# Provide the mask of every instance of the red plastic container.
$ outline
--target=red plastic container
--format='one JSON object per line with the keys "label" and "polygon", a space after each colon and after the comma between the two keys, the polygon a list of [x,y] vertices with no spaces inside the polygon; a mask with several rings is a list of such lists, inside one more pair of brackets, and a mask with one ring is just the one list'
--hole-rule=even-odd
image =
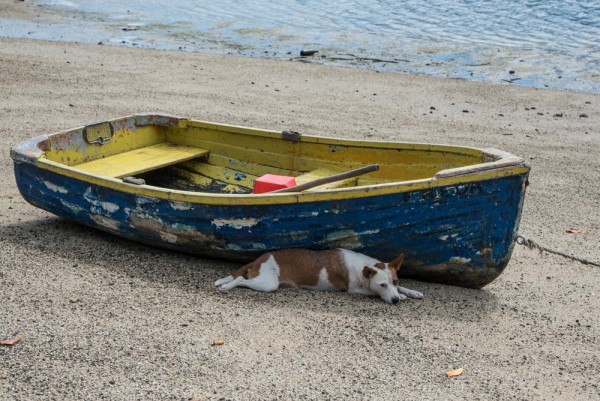
{"label": "red plastic container", "polygon": [[266,174],[256,179],[254,184],[253,193],[258,194],[274,191],[280,189],[292,187],[296,185],[296,181],[294,177],[288,176],[282,176],[270,174]]}

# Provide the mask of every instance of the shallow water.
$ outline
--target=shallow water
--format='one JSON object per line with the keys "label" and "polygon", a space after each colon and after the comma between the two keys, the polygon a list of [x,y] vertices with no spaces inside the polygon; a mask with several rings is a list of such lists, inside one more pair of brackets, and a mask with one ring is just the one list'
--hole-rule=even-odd
{"label": "shallow water", "polygon": [[[393,70],[520,85],[600,92],[600,1],[527,1],[507,0],[500,2],[477,0],[450,1],[434,0],[428,1],[344,0],[335,2],[319,0],[222,0],[218,2],[183,0],[174,3],[156,0],[129,0],[125,2],[90,0],[74,1],[51,0],[35,2],[44,18],[32,22],[0,20],[0,35],[135,46],[216,53],[229,53],[258,57],[281,58],[383,70]],[[299,59],[299,50],[308,48],[318,50],[315,56]]]}

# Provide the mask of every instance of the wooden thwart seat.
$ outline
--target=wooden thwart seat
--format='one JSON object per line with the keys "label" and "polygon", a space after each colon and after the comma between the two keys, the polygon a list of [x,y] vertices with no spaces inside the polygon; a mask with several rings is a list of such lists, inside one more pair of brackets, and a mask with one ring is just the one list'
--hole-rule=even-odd
{"label": "wooden thwart seat", "polygon": [[119,178],[136,175],[163,167],[168,166],[206,155],[210,152],[208,150],[166,142],[145,147],[99,159],[77,165],[75,168],[97,175]]}

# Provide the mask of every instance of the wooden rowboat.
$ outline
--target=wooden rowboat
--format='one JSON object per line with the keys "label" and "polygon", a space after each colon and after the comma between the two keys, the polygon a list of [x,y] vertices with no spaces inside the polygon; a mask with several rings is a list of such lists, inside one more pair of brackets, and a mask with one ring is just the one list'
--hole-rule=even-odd
{"label": "wooden rowboat", "polygon": [[[294,247],[321,249],[340,247],[356,250],[383,260],[391,260],[403,251],[405,260],[401,276],[474,288],[481,288],[499,276],[510,259],[520,218],[529,168],[523,159],[498,150],[436,145],[356,141],[307,136],[292,132],[278,132],[211,123],[164,115],[140,114],[84,126],[66,131],[34,138],[11,149],[17,184],[23,197],[32,204],[59,216],[130,239],[156,246],[213,257],[247,261],[269,250]],[[377,163],[381,166],[377,171],[324,184],[298,192],[252,194],[255,179],[266,174],[293,176],[299,184]]]}

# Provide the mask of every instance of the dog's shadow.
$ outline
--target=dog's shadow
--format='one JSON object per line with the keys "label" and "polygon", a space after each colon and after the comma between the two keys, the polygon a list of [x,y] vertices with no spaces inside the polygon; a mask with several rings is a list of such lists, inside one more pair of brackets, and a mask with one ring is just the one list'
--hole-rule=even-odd
{"label": "dog's shadow", "polygon": [[366,297],[348,293],[318,292],[289,288],[273,293],[261,293],[243,288],[236,288],[225,294],[213,286],[214,281],[228,275],[242,265],[239,263],[205,258],[151,247],[112,235],[60,218],[52,216],[47,218],[0,226],[0,238],[18,247],[54,255],[83,268],[87,265],[99,266],[114,276],[127,276],[152,283],[178,287],[184,291],[196,294],[200,290],[208,297],[217,297],[220,304],[225,306],[229,303],[239,305],[241,301],[267,307],[298,309],[303,311],[328,312],[339,314],[397,317],[404,319],[412,317],[416,319],[428,318],[445,321],[476,321],[484,319],[499,307],[495,293],[484,290],[475,290],[401,279],[402,286],[415,289],[426,294],[423,300],[407,300],[395,305],[385,304],[379,297]]}

